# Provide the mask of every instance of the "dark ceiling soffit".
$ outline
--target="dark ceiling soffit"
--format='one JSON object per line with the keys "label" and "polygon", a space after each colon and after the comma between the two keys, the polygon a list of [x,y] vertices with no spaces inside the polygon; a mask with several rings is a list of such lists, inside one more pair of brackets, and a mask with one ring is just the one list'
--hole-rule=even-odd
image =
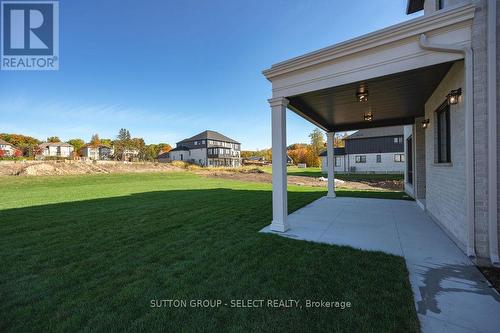
{"label": "dark ceiling soffit", "polygon": [[408,0],[407,6],[407,10],[406,12],[408,15],[419,11],[424,9],[424,1],[426,0]]}
{"label": "dark ceiling soffit", "polygon": [[416,118],[412,117],[407,117],[405,118],[398,118],[376,121],[376,120],[368,122],[368,121],[337,126],[328,130],[336,132],[343,131],[347,131],[363,129],[367,128],[382,127],[414,124]]}
{"label": "dark ceiling soffit", "polygon": [[303,118],[317,126],[325,131],[328,131],[328,128],[324,127],[321,123],[326,123],[325,119],[319,116],[308,106],[297,99],[297,100],[290,98],[288,108]]}

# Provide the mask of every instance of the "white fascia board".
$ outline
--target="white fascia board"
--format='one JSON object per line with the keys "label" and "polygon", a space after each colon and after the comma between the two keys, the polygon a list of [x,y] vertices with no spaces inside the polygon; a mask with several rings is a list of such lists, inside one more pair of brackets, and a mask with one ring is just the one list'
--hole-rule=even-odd
{"label": "white fascia board", "polygon": [[401,23],[334,45],[297,57],[278,63],[263,72],[268,80],[273,81],[274,77],[278,76],[333,60],[342,57],[390,43],[427,32],[465,21],[470,20],[474,17],[475,6],[471,4],[450,8],[445,10],[441,10],[433,14],[424,16]]}

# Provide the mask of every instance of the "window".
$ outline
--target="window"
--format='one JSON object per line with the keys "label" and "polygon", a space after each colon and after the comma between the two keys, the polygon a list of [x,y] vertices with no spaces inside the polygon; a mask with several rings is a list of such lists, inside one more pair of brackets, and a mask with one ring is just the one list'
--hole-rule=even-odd
{"label": "window", "polygon": [[202,140],[201,143],[202,144],[204,145],[205,144],[205,140]]}
{"label": "window", "polygon": [[214,141],[213,143],[213,140],[208,140],[208,144],[213,145]]}
{"label": "window", "polygon": [[381,155],[376,155],[376,163],[381,163]]}
{"label": "window", "polygon": [[199,143],[196,141],[194,141],[194,145],[197,145]]}
{"label": "window", "polygon": [[403,142],[403,137],[394,137],[394,143],[397,144],[402,144]]}
{"label": "window", "polygon": [[355,162],[358,163],[366,163],[366,156],[364,155],[357,155],[359,156],[355,156]]}
{"label": "window", "polygon": [[451,163],[450,148],[450,108],[448,103],[443,103],[436,112],[437,124],[436,128],[437,134],[437,163]]}
{"label": "window", "polygon": [[394,162],[404,162],[404,154],[395,154],[394,157]]}
{"label": "window", "polygon": [[183,158],[183,154],[180,154],[180,159],[182,162]]}
{"label": "window", "polygon": [[407,140],[407,157],[408,155],[407,164],[407,181],[409,184],[413,184],[413,151],[412,140],[412,136],[410,136]]}
{"label": "window", "polygon": [[340,165],[341,167],[341,158],[339,157],[334,157],[335,161],[335,166],[339,167]]}

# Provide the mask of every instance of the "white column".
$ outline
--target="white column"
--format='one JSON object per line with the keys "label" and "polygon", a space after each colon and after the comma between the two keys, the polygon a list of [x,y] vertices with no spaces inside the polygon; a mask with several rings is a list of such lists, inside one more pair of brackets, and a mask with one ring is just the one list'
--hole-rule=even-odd
{"label": "white column", "polygon": [[335,165],[334,148],[334,132],[327,132],[327,159],[328,181],[328,192],[327,197],[334,198],[336,197],[335,191],[334,170]]}
{"label": "white column", "polygon": [[269,99],[272,116],[272,193],[273,215],[272,223],[270,227],[272,231],[284,232],[288,229],[287,218],[288,214],[287,205],[287,192],[286,145],[286,108],[288,104],[288,100],[282,97]]}

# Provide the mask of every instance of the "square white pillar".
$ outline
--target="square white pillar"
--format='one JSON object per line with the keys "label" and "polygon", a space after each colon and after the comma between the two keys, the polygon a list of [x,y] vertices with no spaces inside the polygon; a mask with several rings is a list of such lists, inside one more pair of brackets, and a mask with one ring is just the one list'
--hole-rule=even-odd
{"label": "square white pillar", "polygon": [[335,165],[334,146],[334,132],[328,132],[327,135],[327,160],[328,182],[328,192],[327,197],[334,198],[336,197],[335,189],[334,170]]}
{"label": "square white pillar", "polygon": [[287,167],[286,134],[286,108],[288,104],[288,100],[282,97],[269,99],[272,116],[272,193],[273,219],[270,228],[272,231],[285,232],[289,227],[287,221],[288,212],[287,199]]}

